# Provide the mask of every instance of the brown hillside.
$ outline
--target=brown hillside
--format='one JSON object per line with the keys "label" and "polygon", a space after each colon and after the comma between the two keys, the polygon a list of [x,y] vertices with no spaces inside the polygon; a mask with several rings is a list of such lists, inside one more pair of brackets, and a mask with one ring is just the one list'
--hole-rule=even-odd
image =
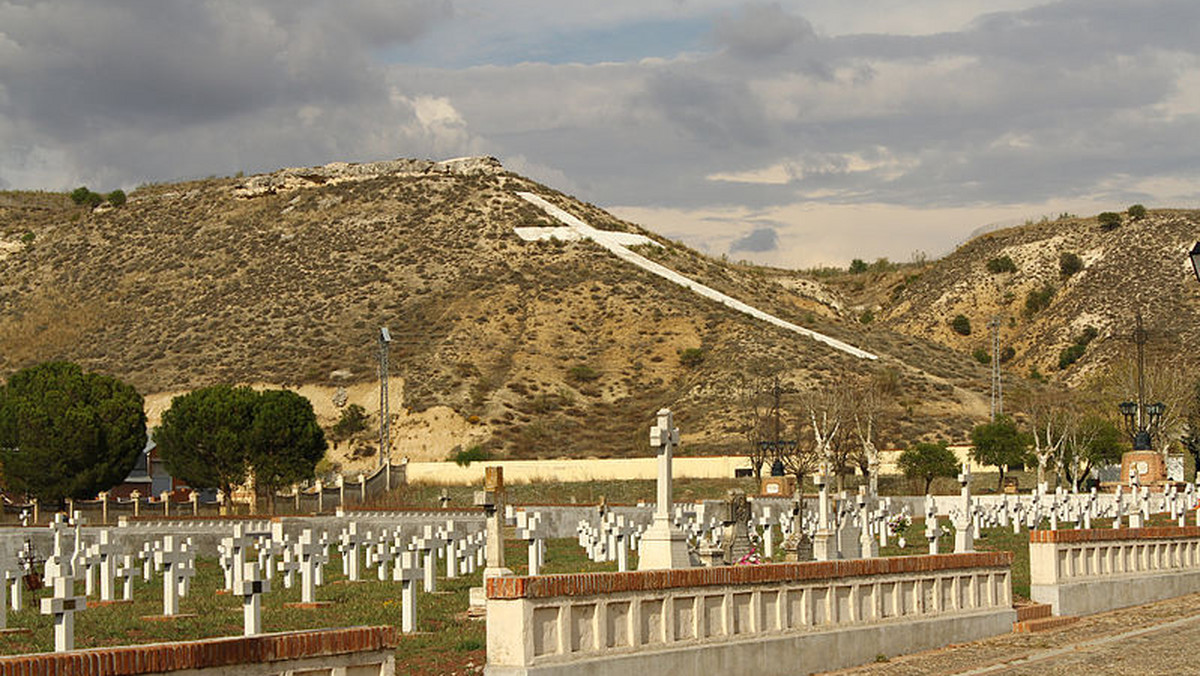
{"label": "brown hillside", "polygon": [[[460,441],[482,440],[503,454],[522,457],[614,455],[646,452],[645,430],[659,406],[675,408],[690,453],[741,451],[736,385],[746,373],[777,371],[799,390],[846,374],[892,369],[900,382],[893,440],[942,435],[958,440],[986,412],[987,370],[956,350],[906,333],[918,322],[893,309],[887,325],[860,323],[858,313],[841,309],[839,295],[794,273],[718,262],[508,171],[486,158],[443,163],[404,161],[297,169],[243,179],[225,178],[139,188],[122,208],[85,209],[51,193],[5,193],[0,208],[0,376],[39,361],[64,358],[127,379],[147,395],[231,381],[329,387],[374,381],[377,327],[387,325],[397,339],[391,358],[393,377],[405,407],[415,411],[447,405],[474,430]],[[519,190],[535,191],[599,228],[640,232],[662,241],[666,248],[643,252],[665,265],[767,311],[882,355],[879,363],[862,361],[727,309],[617,259],[591,242],[523,243],[512,227],[553,224],[546,215],[514,194]],[[678,351],[699,347],[705,354],[699,366],[682,366]]]}

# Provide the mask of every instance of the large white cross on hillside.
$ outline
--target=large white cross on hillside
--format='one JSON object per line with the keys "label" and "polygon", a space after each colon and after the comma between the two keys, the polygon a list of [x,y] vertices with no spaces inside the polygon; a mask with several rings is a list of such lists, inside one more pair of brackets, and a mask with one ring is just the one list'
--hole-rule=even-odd
{"label": "large white cross on hillside", "polygon": [[750,316],[812,339],[859,358],[875,360],[877,356],[836,339],[781,319],[704,285],[629,250],[629,246],[645,244],[660,246],[657,242],[639,234],[599,230],[535,194],[528,192],[517,192],[519,196],[538,207],[565,225],[560,227],[515,227],[517,235],[527,241],[547,240],[552,238],[566,241],[589,239],[596,242],[619,258],[710,299]]}

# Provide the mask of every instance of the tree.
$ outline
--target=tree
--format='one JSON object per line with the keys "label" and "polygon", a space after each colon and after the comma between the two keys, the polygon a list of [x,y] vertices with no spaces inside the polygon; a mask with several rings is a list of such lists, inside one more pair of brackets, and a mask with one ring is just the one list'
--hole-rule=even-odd
{"label": "tree", "polygon": [[337,423],[332,428],[332,435],[335,440],[347,439],[357,433],[366,429],[368,417],[364,408],[357,404],[349,404],[342,412]]}
{"label": "tree", "polygon": [[1019,431],[1014,421],[1006,416],[999,416],[992,422],[976,426],[971,433],[973,448],[971,452],[972,459],[981,464],[996,466],[999,471],[998,491],[1002,488],[1005,469],[1011,466],[1023,466],[1026,461],[1031,440],[1029,436]]}
{"label": "tree", "polygon": [[1062,252],[1059,259],[1060,273],[1062,277],[1067,278],[1072,276],[1083,269],[1083,261],[1077,254],[1070,252]]}
{"label": "tree", "polygon": [[124,205],[127,201],[127,197],[123,190],[117,189],[110,192],[107,196],[107,201],[114,207],[119,207]]}
{"label": "tree", "polygon": [[867,272],[869,268],[868,264],[861,259],[853,259],[849,267],[849,272],[853,274],[859,274]]}
{"label": "tree", "polygon": [[313,478],[315,465],[324,457],[327,446],[323,431],[318,423],[310,401],[297,393],[286,390],[267,390],[258,394],[254,407],[253,421],[249,431],[246,458],[253,471],[256,489],[266,490],[271,511],[274,512],[274,495],[280,487]]}
{"label": "tree", "polygon": [[17,371],[0,390],[0,463],[6,488],[48,503],[60,503],[66,498],[85,499],[118,485],[128,474],[146,445],[146,421],[143,398],[133,387],[109,376],[85,372],[77,365],[67,362],[51,362]]}
{"label": "tree", "polygon": [[1067,394],[1063,391],[1047,388],[1038,388],[1019,393],[1018,400],[1026,415],[1029,426],[1033,433],[1029,436],[1032,441],[1034,457],[1037,463],[1037,483],[1042,486],[1046,481],[1046,469],[1052,460],[1057,457],[1061,448],[1066,441],[1072,418],[1071,404]]}
{"label": "tree", "polygon": [[1089,475],[1094,468],[1104,465],[1119,463],[1124,449],[1122,432],[1111,420],[1096,414],[1088,414],[1077,420],[1070,426],[1066,440],[1059,455],[1058,467],[1059,473],[1069,481],[1074,489],[1078,490],[1080,481]]}
{"label": "tree", "polygon": [[970,321],[965,315],[959,314],[952,319],[950,323],[952,330],[961,335],[966,336],[970,335],[972,331]]}
{"label": "tree", "polygon": [[1137,221],[1145,218],[1147,214],[1147,210],[1145,206],[1141,204],[1135,204],[1128,207],[1127,213],[1131,220]]}
{"label": "tree", "polygon": [[995,257],[988,260],[986,264],[986,268],[988,272],[993,274],[1008,273],[1015,273],[1017,270],[1015,263],[1009,255]]}
{"label": "tree", "polygon": [[958,470],[958,460],[954,453],[950,451],[944,442],[934,443],[924,442],[903,451],[898,461],[898,465],[907,478],[919,478],[925,481],[924,492],[928,495],[933,479],[937,477],[956,477]]}
{"label": "tree", "polygon": [[1119,227],[1122,223],[1121,214],[1114,212],[1103,212],[1098,215],[1097,220],[1102,231],[1110,231]]}
{"label": "tree", "polygon": [[215,488],[222,491],[225,501],[229,500],[233,487],[246,480],[248,468],[248,445],[259,394],[249,388],[218,385],[200,389],[174,398],[169,409],[164,412],[161,425],[153,435],[170,473],[197,489]]}
{"label": "tree", "polygon": [[861,452],[858,457],[860,471],[868,481],[869,491],[872,496],[878,495],[878,478],[880,463],[879,453],[876,441],[887,425],[889,418],[889,403],[900,393],[899,380],[894,372],[885,370],[876,373],[866,379],[860,380],[853,389],[850,413],[854,423],[854,431],[861,445]]}

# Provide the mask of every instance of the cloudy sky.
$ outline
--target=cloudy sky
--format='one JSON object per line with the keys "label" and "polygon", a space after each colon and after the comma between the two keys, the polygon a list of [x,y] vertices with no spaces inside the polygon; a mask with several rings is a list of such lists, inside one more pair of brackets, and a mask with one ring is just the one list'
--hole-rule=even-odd
{"label": "cloudy sky", "polygon": [[209,0],[0,2],[0,188],[131,188],[140,183],[331,162],[491,154],[513,169],[709,252],[788,266],[844,265],[853,257],[908,260],[916,250],[941,255],[980,226],[1069,213],[1089,214],[1140,202],[1150,206],[1200,207],[1200,3],[1195,0],[880,0],[735,3],[712,0]]}

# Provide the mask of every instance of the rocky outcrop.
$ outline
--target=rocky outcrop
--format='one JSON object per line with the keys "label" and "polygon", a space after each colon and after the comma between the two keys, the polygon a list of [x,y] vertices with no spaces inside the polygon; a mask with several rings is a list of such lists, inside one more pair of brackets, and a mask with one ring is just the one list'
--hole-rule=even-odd
{"label": "rocky outcrop", "polygon": [[301,168],[287,168],[268,174],[250,176],[233,188],[233,194],[237,197],[246,199],[324,185],[367,180],[381,176],[396,175],[424,175],[441,173],[459,175],[493,175],[505,171],[500,161],[492,156],[458,158],[441,161],[406,159],[364,163],[333,162],[322,166]]}

